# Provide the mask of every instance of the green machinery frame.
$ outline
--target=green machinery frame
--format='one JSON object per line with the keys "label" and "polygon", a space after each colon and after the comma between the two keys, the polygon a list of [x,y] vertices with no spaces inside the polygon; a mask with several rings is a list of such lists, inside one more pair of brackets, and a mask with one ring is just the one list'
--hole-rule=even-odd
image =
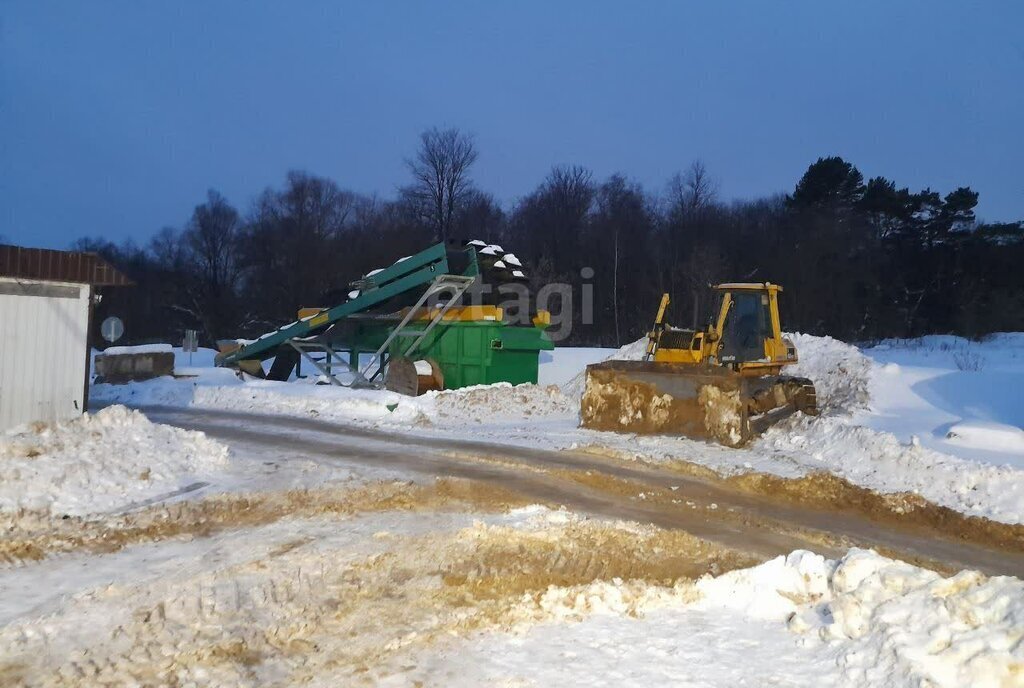
{"label": "green machinery frame", "polygon": [[[381,386],[377,381],[384,369],[389,348],[397,338],[407,336],[406,332],[412,318],[431,296],[447,292],[451,295],[424,328],[418,328],[413,341],[405,350],[405,355],[412,353],[442,319],[451,306],[455,304],[479,274],[476,252],[472,246],[463,249],[467,255],[468,265],[462,274],[450,274],[446,244],[440,243],[364,278],[352,284],[360,289],[358,296],[339,305],[325,309],[268,333],[234,351],[218,354],[215,361],[217,366],[236,367],[243,361],[263,361],[278,355],[282,347],[290,347],[317,368],[333,384],[341,386]],[[367,364],[360,369],[358,363],[359,345],[354,342],[345,347],[333,346],[320,335],[341,321],[365,316],[368,310],[394,297],[424,285],[428,285],[414,307],[392,329],[390,321],[380,326],[390,330]],[[346,385],[335,376],[333,363],[342,363],[354,376],[353,381]],[[342,359],[336,352],[347,348],[350,353],[349,360]],[[319,360],[310,355],[310,351],[322,351],[326,357]],[[368,340],[379,339],[379,335]]]}

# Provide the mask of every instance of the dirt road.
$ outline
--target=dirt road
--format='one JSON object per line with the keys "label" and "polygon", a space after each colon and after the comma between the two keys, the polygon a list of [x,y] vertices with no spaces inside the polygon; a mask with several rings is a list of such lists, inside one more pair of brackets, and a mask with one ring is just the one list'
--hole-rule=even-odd
{"label": "dirt road", "polygon": [[423,435],[402,434],[301,418],[164,407],[141,408],[154,421],[204,432],[230,445],[240,458],[257,449],[262,455],[275,450],[317,461],[355,463],[432,477],[454,477],[480,481],[518,492],[531,500],[605,517],[626,519],[687,532],[734,549],[766,557],[804,548],[835,556],[852,546],[874,548],[888,555],[947,571],[970,568],[994,574],[1020,575],[1024,570],[1024,528],[964,517],[949,510],[915,500],[883,497],[836,481],[727,480],[685,469],[653,466],[582,452],[555,451]]}

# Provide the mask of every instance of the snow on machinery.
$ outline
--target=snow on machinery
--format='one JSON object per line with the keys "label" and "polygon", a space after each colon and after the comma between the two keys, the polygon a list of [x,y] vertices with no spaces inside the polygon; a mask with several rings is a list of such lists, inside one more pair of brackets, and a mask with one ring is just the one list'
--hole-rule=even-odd
{"label": "snow on machinery", "polygon": [[[286,380],[307,360],[331,385],[389,389],[412,396],[436,389],[449,389],[497,382],[524,383],[537,381],[539,352],[555,348],[545,330],[551,319],[547,312],[528,310],[513,321],[494,301],[500,284],[526,282],[518,258],[497,246],[476,240],[454,247],[440,243],[381,270],[373,270],[350,284],[345,301],[333,307],[300,308],[298,320],[240,346],[222,347],[216,365],[232,367],[249,374],[274,380]],[[263,370],[262,362],[273,358],[269,373]],[[479,303],[463,304],[471,294]],[[473,292],[475,284],[491,287]]]}
{"label": "snow on machinery", "polygon": [[783,287],[769,283],[724,283],[712,288],[719,294],[717,314],[705,330],[673,328],[664,321],[670,298],[663,294],[643,361],[608,361],[587,367],[585,391],[581,401],[582,426],[595,429],[650,434],[679,434],[693,438],[713,440],[731,446],[741,446],[773,424],[797,411],[817,416],[815,385],[808,379],[780,374],[783,368],[798,361],[794,344],[782,336],[777,298]]}

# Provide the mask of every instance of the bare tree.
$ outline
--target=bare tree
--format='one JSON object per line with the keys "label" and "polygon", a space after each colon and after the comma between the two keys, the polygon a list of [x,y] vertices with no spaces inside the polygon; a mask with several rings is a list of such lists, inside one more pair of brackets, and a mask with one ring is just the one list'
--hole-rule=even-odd
{"label": "bare tree", "polygon": [[[188,309],[201,323],[208,337],[213,340],[222,335],[224,330],[232,324],[236,290],[240,273],[239,234],[241,222],[238,213],[217,191],[209,190],[206,203],[197,206],[181,237],[183,256],[189,276],[185,289],[190,305]],[[153,246],[157,249],[168,247],[170,236],[164,236]]]}
{"label": "bare tree", "polygon": [[468,173],[478,156],[472,137],[454,128],[442,130],[431,128],[421,134],[421,145],[416,157],[406,161],[415,181],[408,191],[416,201],[420,213],[439,241],[446,241],[452,228],[457,212],[472,189]]}
{"label": "bare tree", "polygon": [[285,189],[277,194],[275,211],[279,218],[284,218],[285,230],[291,233],[296,241],[320,242],[338,237],[345,230],[356,203],[356,196],[351,192],[343,190],[332,180],[300,171],[290,171],[287,175]]}
{"label": "bare tree", "polygon": [[184,235],[185,244],[188,248],[198,276],[215,291],[232,286],[237,275],[237,253],[238,239],[237,235],[240,224],[238,212],[217,192],[210,189],[207,202],[196,207]]}
{"label": "bare tree", "polygon": [[653,223],[647,212],[647,201],[640,186],[628,182],[622,175],[614,174],[596,190],[596,208],[591,220],[588,234],[593,245],[588,249],[596,263],[595,267],[608,264],[611,290],[603,294],[610,306],[615,346],[621,345],[624,330],[634,335],[637,311],[633,295],[640,293],[646,285],[646,276],[642,266],[647,262],[644,255],[648,247],[648,236]]}
{"label": "bare tree", "polygon": [[517,234],[521,237],[531,237],[526,241],[531,246],[522,250],[537,259],[546,254],[551,258],[551,265],[558,272],[564,271],[573,260],[579,248],[580,237],[585,228],[595,195],[595,188],[591,172],[580,166],[555,166],[550,172],[541,185],[521,202],[517,210],[518,220]]}
{"label": "bare tree", "polygon": [[185,259],[185,253],[179,231],[171,227],[163,227],[151,240],[149,246],[149,252],[153,257],[160,268],[169,271],[180,271],[184,269]]}
{"label": "bare tree", "polygon": [[692,217],[711,206],[716,201],[718,190],[718,183],[710,176],[704,163],[700,160],[694,160],[684,174],[677,173],[669,182],[669,200],[672,212],[682,215]]}
{"label": "bare tree", "polygon": [[480,239],[492,244],[499,241],[499,232],[505,221],[505,214],[499,204],[492,195],[472,188],[467,194],[454,220],[453,229],[458,237],[469,239]]}
{"label": "bare tree", "polygon": [[[662,288],[676,298],[681,297],[684,290],[688,293],[693,306],[692,318],[696,320],[706,289],[708,274],[716,272],[694,257],[718,256],[715,232],[711,222],[716,205],[718,186],[701,160],[694,160],[685,172],[675,174],[669,181],[663,203],[663,246],[657,257],[660,266]],[[681,301],[675,313],[680,313],[685,307]],[[680,267],[685,262],[689,267],[684,274]]]}

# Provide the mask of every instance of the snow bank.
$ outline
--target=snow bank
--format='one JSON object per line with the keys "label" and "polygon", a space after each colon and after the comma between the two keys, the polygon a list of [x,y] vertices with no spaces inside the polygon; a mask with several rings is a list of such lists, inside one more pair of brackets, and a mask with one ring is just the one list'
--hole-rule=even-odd
{"label": "snow bank", "polygon": [[990,464],[963,459],[916,444],[900,442],[894,435],[851,423],[844,419],[796,417],[771,429],[751,445],[751,450],[770,454],[778,463],[801,466],[805,471],[819,470],[830,472],[854,483],[884,493],[913,492],[936,504],[949,507],[966,514],[981,516],[1008,523],[1024,523],[1024,472],[1011,466]]}
{"label": "snow bank", "polygon": [[481,423],[499,421],[503,419],[521,419],[535,417],[574,415],[578,409],[578,402],[564,394],[556,385],[543,386],[530,384],[512,385],[508,383],[491,384],[437,392],[429,392],[417,400],[424,414],[447,423]]}
{"label": "snow bank", "polygon": [[872,361],[853,346],[827,336],[823,337],[796,333],[787,335],[795,344],[799,358],[798,363],[785,369],[785,374],[809,378],[814,382],[820,413],[827,415],[847,414],[867,408],[870,398],[869,389]]}
{"label": "snow bank", "polygon": [[576,402],[567,398],[556,386],[516,385],[501,383],[469,387],[456,390],[432,391],[418,397],[411,397],[383,390],[362,390],[332,386],[252,381],[247,384],[223,387],[198,385],[194,388],[191,402],[194,406],[262,413],[309,416],[377,426],[420,426],[432,423],[455,427],[507,420],[576,413]]}
{"label": "snow bank", "polygon": [[[580,681],[603,685],[588,674],[594,666],[605,664],[606,644],[633,649],[618,653],[615,667],[621,680],[648,674],[642,664],[651,659],[646,648],[664,646],[663,631],[685,634],[666,639],[675,642],[660,680],[681,679],[687,674],[671,672],[675,652],[690,653],[689,634],[700,635],[697,651],[706,663],[713,647],[717,663],[744,662],[746,637],[738,647],[735,638],[760,628],[761,637],[750,638],[750,651],[764,643],[787,652],[786,657],[761,657],[753,671],[763,684],[781,660],[805,672],[816,663],[814,679],[805,685],[949,686],[999,687],[1019,684],[1024,653],[1024,581],[1008,577],[990,578],[970,570],[945,579],[934,572],[856,548],[836,562],[802,550],[755,567],[668,587],[613,580],[566,588],[553,587],[539,597],[523,596],[517,615],[539,625],[520,625],[513,636],[491,634],[467,643],[468,656],[460,659],[471,672],[465,685],[472,685],[478,658],[544,655],[552,646],[554,655],[572,649],[566,669],[547,676],[547,683]],[[788,648],[777,636],[788,634],[799,641]],[[529,665],[531,675],[542,667]]]}
{"label": "snow bank", "polygon": [[975,571],[965,571],[946,579],[933,572],[865,550],[854,549],[836,563],[808,552],[796,552],[751,569],[736,571],[697,583],[702,598],[697,606],[731,609],[759,618],[784,619],[791,631],[812,636],[832,646],[846,682],[851,685],[1006,686],[1017,680],[1024,654],[1021,632],[1024,627],[1024,581],[1008,577],[989,578]]}
{"label": "snow bank", "polygon": [[[1024,462],[1014,464],[1014,452],[1024,458],[1024,432],[1012,425],[971,418],[974,414],[1004,418],[1020,407],[1019,399],[999,401],[998,384],[976,380],[980,373],[958,372],[952,356],[966,346],[980,346],[955,337],[926,337],[901,346],[892,342],[864,351],[831,338],[791,334],[801,360],[787,372],[813,379],[823,416],[812,419],[798,415],[775,427],[751,445],[751,449],[808,470],[824,470],[880,492],[914,492],[939,505],[1009,523],[1024,523]],[[994,341],[1001,352],[997,357],[994,347],[983,351],[992,364],[1007,368],[1016,355],[1013,346],[1024,345],[1024,337],[1006,335]],[[957,413],[948,413],[937,407],[928,392],[941,385],[935,379],[943,379],[944,397],[959,399]],[[998,408],[985,410],[980,398],[991,400]],[[923,359],[929,359],[929,368],[919,367]],[[973,391],[974,381],[982,386]]]}
{"label": "snow bank", "polygon": [[254,413],[265,413],[310,417],[382,427],[418,427],[434,423],[451,428],[555,416],[574,419],[578,410],[578,401],[567,397],[556,385],[545,385],[499,383],[451,390],[429,392],[419,397],[411,397],[384,390],[369,390],[309,384],[304,381],[288,383],[259,380],[241,381],[226,369],[217,369],[214,376],[189,382],[170,380],[154,380],[128,385],[96,385],[94,399],[110,402],[149,405],[188,406]]}
{"label": "snow bank", "polygon": [[194,406],[247,412],[320,417],[325,419],[373,425],[383,424],[418,425],[429,421],[418,404],[418,399],[387,391],[355,389],[326,385],[251,380],[243,384],[224,386],[195,386],[190,404]]}
{"label": "snow bank", "polygon": [[198,433],[152,423],[141,413],[118,405],[69,421],[51,425],[33,424],[0,436],[0,511],[12,512],[23,509],[47,511],[54,515],[84,515],[115,510],[139,501],[185,488],[225,467],[228,455],[228,448]]}

